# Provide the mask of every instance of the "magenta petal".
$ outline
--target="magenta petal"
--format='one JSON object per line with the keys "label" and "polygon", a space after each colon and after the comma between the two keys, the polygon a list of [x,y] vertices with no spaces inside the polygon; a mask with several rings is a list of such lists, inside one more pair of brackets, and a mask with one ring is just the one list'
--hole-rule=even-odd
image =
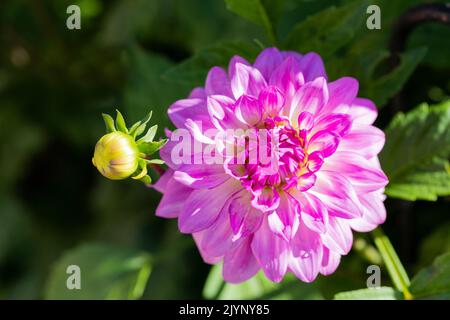
{"label": "magenta petal", "polygon": [[173,170],[169,168],[160,176],[160,177],[157,182],[150,186],[152,187],[156,190],[161,193],[163,193],[165,192],[167,187],[167,183],[172,179],[173,175]]}
{"label": "magenta petal", "polygon": [[[194,190],[187,199],[184,199],[185,203],[182,211],[179,216],[178,225],[181,232],[186,233],[194,233],[205,229],[211,226],[217,218],[220,212],[227,201],[232,195],[241,188],[238,183],[230,180],[212,189],[204,189]],[[216,196],[211,197],[211,193]]]}
{"label": "magenta petal", "polygon": [[253,196],[252,203],[253,207],[264,212],[275,210],[278,206],[280,202],[280,197],[278,191],[274,188],[268,187],[264,187],[263,189],[257,190],[253,192],[254,198]]}
{"label": "magenta petal", "polygon": [[254,255],[263,269],[266,276],[273,282],[280,282],[283,278],[287,270],[289,256],[288,243],[283,239],[275,235],[270,229],[268,223],[267,218],[265,217],[259,230],[255,234],[251,246]]}
{"label": "magenta petal", "polygon": [[257,230],[261,224],[263,215],[261,211],[257,210],[251,206],[251,194],[245,190],[237,194],[230,200],[230,204],[228,210],[230,221],[231,228],[235,236],[233,240],[248,236]]}
{"label": "magenta petal", "polygon": [[235,101],[227,96],[219,95],[213,95],[207,97],[207,108],[212,122],[215,128],[223,130],[230,129],[246,128],[245,124],[238,120],[235,115],[233,110]]}
{"label": "magenta petal", "polygon": [[267,81],[269,80],[272,73],[282,62],[283,58],[280,52],[277,48],[267,48],[262,51],[257,57],[253,66],[258,69]]}
{"label": "magenta petal", "polygon": [[349,107],[353,102],[357,95],[359,86],[358,82],[356,79],[348,77],[344,77],[339,79],[328,84],[329,94],[329,100],[324,110],[325,111],[331,113],[342,113],[347,111]]}
{"label": "magenta petal", "polygon": [[317,172],[322,166],[324,162],[324,159],[321,152],[317,151],[315,151],[308,155],[308,162],[307,167],[310,172]]}
{"label": "magenta petal", "polygon": [[247,60],[242,57],[236,55],[231,58],[231,59],[228,66],[228,77],[229,79],[233,79],[235,75],[236,69],[236,64],[239,63],[243,64],[247,66],[250,66],[250,64]]}
{"label": "magenta petal", "polygon": [[188,97],[190,99],[196,99],[194,98],[203,99],[201,100],[206,99],[206,95],[205,90],[203,87],[195,87],[190,93]]}
{"label": "magenta petal", "polygon": [[308,112],[301,112],[299,116],[298,117],[298,127],[300,130],[304,130],[309,131],[314,127],[314,118],[312,114]]}
{"label": "magenta petal", "polygon": [[340,140],[339,136],[331,132],[324,130],[322,130],[313,135],[309,142],[308,147],[308,153],[312,153],[316,151],[320,151],[323,157],[326,158],[332,155],[336,150],[339,144]]}
{"label": "magenta petal", "polygon": [[293,192],[292,195],[300,204],[301,208],[301,219],[307,228],[317,233],[323,233],[326,231],[328,223],[328,212],[326,206],[321,202],[319,198],[307,192]]}
{"label": "magenta petal", "polygon": [[228,80],[228,76],[226,72],[223,68],[217,67],[212,67],[208,73],[206,80],[205,87],[205,91],[206,95],[219,95],[230,96],[232,95],[231,90],[230,81]]}
{"label": "magenta petal", "polygon": [[267,86],[267,84],[264,78],[261,74],[258,69],[245,65],[241,63],[236,63],[235,68],[235,72],[231,80],[231,87],[234,97],[237,99],[245,94],[250,95],[257,97],[262,89]]}
{"label": "magenta petal", "polygon": [[204,231],[199,232],[195,233],[192,235],[195,242],[202,258],[205,263],[210,264],[214,264],[219,263],[222,259],[222,257],[217,257],[208,255],[201,247],[202,240],[204,235]]}
{"label": "magenta petal", "polygon": [[184,128],[186,120],[190,119],[193,121],[198,121],[202,123],[204,127],[212,125],[207,111],[206,100],[200,99],[194,98],[196,99],[185,99],[179,100],[174,103],[169,107],[168,112],[169,117],[174,124],[178,128]]}
{"label": "magenta petal", "polygon": [[383,203],[385,196],[379,191],[370,193],[359,196],[361,202],[363,206],[363,214],[361,218],[349,220],[349,224],[354,231],[363,232],[367,232],[371,231],[384,222],[386,218],[386,209]]}
{"label": "magenta petal", "polygon": [[277,115],[283,107],[284,103],[284,96],[278,88],[274,86],[269,86],[264,89],[261,92],[258,99],[260,102],[265,114],[273,117]]}
{"label": "magenta petal", "polygon": [[289,262],[289,268],[298,278],[305,282],[310,282],[314,281],[318,274],[320,269],[323,255],[322,245],[320,241],[320,236],[316,233],[308,229],[305,225],[301,223],[292,243],[292,255]]}
{"label": "magenta petal", "polygon": [[317,131],[325,130],[331,132],[341,137],[347,135],[350,130],[352,124],[350,115],[345,114],[329,114],[321,118],[317,123],[314,129]]}
{"label": "magenta petal", "polygon": [[351,106],[347,112],[352,116],[353,121],[357,123],[365,124],[370,125],[374,122],[378,114],[377,108],[373,102],[367,99],[361,98],[355,98]]}
{"label": "magenta petal", "polygon": [[180,166],[174,174],[174,179],[183,184],[192,188],[197,189],[206,189],[213,188],[223,183],[230,178],[223,170],[223,166],[219,165],[214,165],[193,164],[189,165],[184,165]]}
{"label": "magenta petal", "polygon": [[239,283],[249,279],[255,275],[259,271],[260,267],[252,252],[251,245],[252,237],[248,237],[240,240],[238,245],[232,249],[230,249],[224,257],[223,270],[223,277],[225,281],[232,283]]}
{"label": "magenta petal", "polygon": [[350,250],[352,246],[353,240],[353,236],[352,231],[348,223],[348,220],[346,220],[334,217],[330,217],[328,227],[326,233],[321,235],[322,240],[323,244],[331,250],[339,254],[343,255],[347,254]]}
{"label": "magenta petal", "polygon": [[216,257],[223,256],[231,248],[232,244],[232,233],[228,219],[227,206],[225,205],[222,210],[217,220],[208,228],[203,231],[203,237],[200,243],[202,250],[210,256]]}
{"label": "magenta petal", "polygon": [[247,95],[243,95],[236,101],[235,108],[236,116],[241,122],[246,124],[251,127],[255,126],[257,124],[261,121],[262,117],[262,108],[259,100],[253,97]]}
{"label": "magenta petal", "polygon": [[383,131],[373,126],[356,123],[353,123],[352,129],[341,141],[339,147],[339,151],[345,151],[356,152],[368,159],[370,159],[375,156],[380,152],[384,145],[385,141],[385,136]]}
{"label": "magenta petal", "polygon": [[300,65],[297,59],[293,57],[287,57],[273,72],[269,80],[269,84],[275,86],[280,89],[283,94],[287,97],[293,96],[296,91],[305,83],[303,75],[300,70]]}
{"label": "magenta petal", "polygon": [[303,74],[306,82],[313,81],[317,78],[322,77],[326,79],[327,77],[325,70],[324,64],[320,56],[317,53],[311,52],[306,54],[301,58],[300,62],[301,70]]}
{"label": "magenta petal", "polygon": [[324,247],[323,250],[323,254],[322,263],[320,269],[320,273],[326,276],[331,274],[334,273],[338,266],[339,266],[341,255],[329,250],[328,248]]}
{"label": "magenta petal", "polygon": [[323,106],[327,103],[328,99],[328,91],[327,84],[325,78],[320,77],[311,82],[308,82],[304,85],[298,90],[293,98],[291,103],[290,118],[294,126],[298,125],[297,124],[299,113],[306,111],[314,115],[318,114],[322,110]]}
{"label": "magenta petal", "polygon": [[369,160],[354,152],[336,152],[324,165],[323,169],[338,172],[346,177],[350,182],[358,193],[363,193],[375,191],[380,189],[387,185],[388,179],[382,170],[374,166]]}
{"label": "magenta petal", "polygon": [[287,195],[283,195],[280,200],[280,204],[277,209],[268,215],[268,225],[272,232],[281,237],[287,241],[289,241],[297,231],[299,223],[299,218],[300,208],[296,200],[291,198]]}
{"label": "magenta petal", "polygon": [[156,215],[160,217],[171,218],[175,218],[179,216],[182,211],[185,202],[192,192],[192,189],[187,187],[173,179],[170,179],[166,185],[166,191],[163,195],[161,200],[156,210]]}
{"label": "magenta petal", "polygon": [[329,215],[332,215],[348,219],[360,217],[362,216],[361,204],[353,187],[349,180],[345,178],[345,176],[337,172],[325,170],[320,170],[316,173],[317,177],[316,185],[308,191],[318,197],[327,208]]}

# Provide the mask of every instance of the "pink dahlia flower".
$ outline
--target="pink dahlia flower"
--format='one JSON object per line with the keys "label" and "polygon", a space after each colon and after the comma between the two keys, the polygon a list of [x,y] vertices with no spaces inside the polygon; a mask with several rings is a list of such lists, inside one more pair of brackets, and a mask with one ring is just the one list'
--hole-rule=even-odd
{"label": "pink dahlia flower", "polygon": [[[230,143],[237,152],[235,156],[224,155],[224,163],[212,163],[207,161],[211,154],[197,148],[188,156],[189,160],[198,155],[204,162],[190,161],[181,163],[174,161],[174,150],[178,151],[180,142],[171,140],[161,151],[161,156],[170,167],[154,187],[164,194],[156,212],[159,217],[178,218],[180,232],[192,234],[204,261],[211,264],[223,262],[223,277],[227,282],[238,283],[250,278],[261,269],[270,280],[279,283],[287,272],[293,272],[301,281],[312,282],[318,274],[329,275],[335,271],[342,255],[346,255],[352,247],[352,230],[366,233],[385,221],[385,214],[383,190],[388,181],[380,166],[377,156],[385,142],[384,133],[372,125],[377,115],[376,107],[370,100],[357,97],[358,81],[347,76],[329,83],[321,57],[315,53],[300,54],[293,52],[281,52],[275,48],[268,48],[260,53],[253,65],[239,56],[232,57],[227,70],[214,66],[208,73],[204,87],[194,89],[188,98],[177,101],[167,111],[176,128],[188,130],[194,140],[203,147],[214,145],[214,155],[222,154]],[[270,134],[265,147],[271,150],[268,162],[249,159],[251,148],[245,148],[249,140],[261,144],[263,139],[255,133],[263,129]],[[240,129],[250,132],[246,139],[236,142],[236,136],[222,140],[222,149],[206,132],[212,129],[218,132]],[[275,145],[273,133],[278,137]],[[239,157],[245,161],[235,161]]]}

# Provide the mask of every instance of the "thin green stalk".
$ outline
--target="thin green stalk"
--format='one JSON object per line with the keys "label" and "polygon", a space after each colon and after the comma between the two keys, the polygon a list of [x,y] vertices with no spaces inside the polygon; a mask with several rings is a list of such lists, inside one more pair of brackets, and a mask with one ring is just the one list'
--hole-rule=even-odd
{"label": "thin green stalk", "polygon": [[388,237],[384,233],[380,227],[371,232],[374,239],[375,244],[379,251],[385,264],[391,279],[397,289],[403,293],[405,299],[409,300],[413,298],[413,297],[409,291],[410,280],[399,258]]}

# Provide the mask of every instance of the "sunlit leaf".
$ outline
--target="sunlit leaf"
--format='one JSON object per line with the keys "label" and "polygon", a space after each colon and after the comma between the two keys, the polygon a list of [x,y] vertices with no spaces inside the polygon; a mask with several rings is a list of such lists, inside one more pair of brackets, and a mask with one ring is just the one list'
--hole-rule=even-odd
{"label": "sunlit leaf", "polygon": [[390,196],[410,200],[422,199],[427,200],[436,200],[438,196],[450,195],[450,165],[449,161],[450,153],[450,100],[435,106],[430,106],[423,104],[406,114],[400,113],[393,120],[386,131],[386,144],[380,155],[382,167],[388,176],[390,181],[385,192]]}

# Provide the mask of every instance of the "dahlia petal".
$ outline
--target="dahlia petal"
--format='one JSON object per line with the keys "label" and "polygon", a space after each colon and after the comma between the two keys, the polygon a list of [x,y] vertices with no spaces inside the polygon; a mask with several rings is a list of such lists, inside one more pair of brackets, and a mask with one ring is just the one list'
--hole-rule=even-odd
{"label": "dahlia petal", "polygon": [[281,237],[287,241],[289,241],[297,231],[299,223],[299,207],[295,200],[296,199],[292,199],[287,195],[283,195],[281,198],[280,204],[277,209],[268,215],[268,224],[271,231]]}
{"label": "dahlia petal", "polygon": [[231,177],[225,174],[221,165],[213,165],[193,164],[191,165],[182,165],[175,171],[173,176],[175,180],[185,185],[195,189],[208,189],[213,188],[223,183]]}
{"label": "dahlia petal", "polygon": [[223,130],[230,129],[246,128],[246,126],[236,118],[233,110],[235,101],[229,97],[221,95],[213,95],[207,97],[207,106],[208,112],[212,120],[211,121],[215,128]]}
{"label": "dahlia petal", "polygon": [[363,213],[362,217],[355,219],[349,220],[349,224],[354,231],[363,232],[367,232],[371,231],[384,222],[386,218],[386,209],[383,203],[385,196],[381,192],[377,191],[377,192],[370,193],[359,196],[361,202],[363,206]]}
{"label": "dahlia petal", "polygon": [[341,137],[345,136],[350,130],[352,124],[350,116],[346,114],[341,114],[329,114],[323,117],[318,121],[314,127],[314,132],[324,130],[332,132],[337,135]]}
{"label": "dahlia petal", "polygon": [[339,266],[341,255],[338,254],[332,251],[325,247],[323,249],[323,254],[322,263],[320,269],[320,273],[326,276],[331,274],[334,273],[338,266]]}
{"label": "dahlia petal", "polygon": [[298,127],[300,130],[304,130],[308,131],[312,129],[314,126],[314,117],[311,113],[307,112],[301,112],[298,118]]}
{"label": "dahlia petal", "polygon": [[298,178],[297,187],[298,190],[303,192],[308,190],[312,187],[313,187],[317,179],[316,175],[312,173],[307,173],[302,175]]}
{"label": "dahlia petal", "polygon": [[208,255],[201,247],[201,245],[200,245],[202,241],[204,233],[202,230],[201,232],[193,233],[192,235],[195,242],[202,258],[205,263],[210,264],[215,264],[221,261],[222,259],[222,257],[216,257]]}
{"label": "dahlia petal", "polygon": [[311,52],[306,54],[301,58],[300,62],[301,70],[304,76],[306,82],[313,81],[317,78],[322,77],[326,79],[327,77],[325,70],[324,64],[322,58],[316,52]]}
{"label": "dahlia petal", "polygon": [[374,103],[370,100],[362,98],[355,98],[352,104],[347,113],[351,115],[354,122],[369,125],[373,124],[377,116],[378,112],[376,107]]}
{"label": "dahlia petal", "polygon": [[182,99],[177,101],[170,106],[168,110],[168,115],[170,119],[177,128],[185,128],[185,123],[187,119],[192,119],[193,121],[197,121],[201,122],[204,126],[211,125],[211,121],[210,120],[207,112],[206,101],[203,99],[194,98],[192,99]]}
{"label": "dahlia petal", "polygon": [[375,191],[384,187],[388,183],[388,179],[382,170],[373,166],[368,160],[355,152],[341,151],[342,152],[337,152],[330,157],[324,165],[322,169],[338,172],[344,175],[350,182],[358,193],[363,193]]}
{"label": "dahlia petal", "polygon": [[339,113],[346,112],[356,97],[358,92],[359,85],[357,80],[353,78],[349,77],[344,77],[339,79],[328,84],[329,94],[329,100],[325,108],[324,107],[324,112],[333,113]]}
{"label": "dahlia petal", "polygon": [[310,172],[317,172],[322,166],[324,162],[324,158],[321,152],[317,151],[315,151],[308,155],[308,162],[307,167]]}
{"label": "dahlia petal", "polygon": [[274,86],[268,86],[261,91],[258,98],[262,107],[264,111],[265,115],[272,116],[276,116],[282,108],[284,104],[284,96],[278,88]]}
{"label": "dahlia petal", "polygon": [[173,179],[170,179],[166,185],[166,190],[156,210],[156,216],[167,218],[175,218],[179,216],[183,208],[185,202],[192,192],[192,189],[187,187]]}
{"label": "dahlia petal", "polygon": [[217,67],[212,67],[208,73],[205,84],[205,91],[206,95],[218,95],[231,96],[232,94],[230,85],[230,81],[228,80],[228,76],[226,72],[223,68]]}
{"label": "dahlia petal", "polygon": [[263,214],[249,205],[251,201],[251,196],[249,192],[243,190],[237,194],[230,200],[230,204],[228,209],[231,228],[234,235],[233,240],[236,240],[242,237],[245,237],[254,232],[258,229],[262,221]]}
{"label": "dahlia petal", "polygon": [[290,102],[289,98],[293,96],[294,94],[305,82],[303,75],[300,70],[300,65],[298,60],[292,56],[288,56],[273,72],[269,80],[269,84],[274,86],[280,89],[285,96]]}
{"label": "dahlia petal", "polygon": [[234,97],[237,99],[245,94],[250,95],[257,97],[262,89],[267,86],[267,84],[264,78],[261,74],[258,69],[246,65],[239,62],[235,64],[235,72],[231,80],[231,87]]}
{"label": "dahlia petal", "polygon": [[300,203],[301,209],[301,221],[305,224],[307,228],[317,233],[323,233],[326,231],[328,223],[328,212],[326,206],[321,202],[319,198],[307,192],[298,192],[294,191],[290,194]]}
{"label": "dahlia petal", "polygon": [[251,237],[241,239],[239,244],[234,249],[230,250],[226,253],[224,257],[223,272],[223,277],[225,281],[232,283],[239,283],[249,279],[255,275],[259,271],[260,267],[252,252],[251,245],[252,241],[252,237]]}
{"label": "dahlia petal", "polygon": [[259,70],[265,79],[269,80],[272,73],[282,62],[283,58],[280,52],[277,48],[267,48],[262,51],[257,57],[253,66]]}
{"label": "dahlia petal", "polygon": [[167,187],[167,183],[172,179],[174,171],[170,168],[168,168],[159,178],[156,183],[150,186],[159,192],[162,193],[164,193],[165,192]]}
{"label": "dahlia petal", "polygon": [[327,208],[329,215],[350,219],[360,217],[362,216],[361,204],[352,185],[349,180],[344,177],[343,175],[333,171],[324,170],[320,170],[316,173],[317,179],[316,183],[308,192],[313,194],[318,197]]}
{"label": "dahlia petal", "polygon": [[247,60],[242,57],[235,55],[230,60],[228,67],[228,77],[229,79],[233,79],[235,75],[236,69],[236,64],[239,63],[249,66],[250,66],[250,64]]}
{"label": "dahlia petal", "polygon": [[320,236],[316,233],[308,229],[305,225],[301,223],[297,232],[297,233],[292,242],[292,250],[289,265],[290,270],[300,279],[305,282],[310,282],[314,281],[318,274],[321,266],[323,251],[322,245],[320,241]]}
{"label": "dahlia petal", "polygon": [[202,249],[208,256],[215,257],[220,257],[226,254],[227,251],[231,248],[232,244],[232,233],[228,219],[227,207],[225,205],[216,221],[208,228],[202,231],[203,235],[202,240],[199,244]]}
{"label": "dahlia petal", "polygon": [[280,197],[278,192],[275,188],[265,187],[255,191],[253,191],[253,196],[252,203],[253,207],[264,212],[275,210],[279,205],[280,201]]}
{"label": "dahlia petal", "polygon": [[314,115],[320,112],[328,100],[328,90],[325,78],[320,77],[311,82],[308,82],[301,87],[296,93],[293,98],[291,104],[290,116],[289,117],[294,127],[297,126],[298,117],[300,113],[306,111]]}
{"label": "dahlia petal", "polygon": [[[192,191],[188,198],[184,198],[185,203],[178,220],[178,225],[181,232],[186,233],[194,233],[205,229],[211,226],[217,218],[220,212],[227,201],[240,187],[238,183],[230,180],[212,189],[201,189]],[[211,193],[216,196],[211,197]]]}
{"label": "dahlia petal", "polygon": [[188,99],[192,99],[196,98],[201,99],[206,99],[206,95],[205,90],[203,87],[195,87],[190,93],[188,97]]}
{"label": "dahlia petal", "polygon": [[261,121],[262,117],[262,109],[259,100],[253,97],[247,95],[243,95],[236,101],[235,108],[236,116],[241,122],[246,124],[251,127],[255,126],[257,124]]}
{"label": "dahlia petal", "polygon": [[350,250],[352,246],[353,240],[353,236],[352,231],[349,225],[347,220],[340,219],[335,217],[330,217],[329,222],[326,233],[321,234],[322,243],[328,248],[333,251],[341,255],[347,254]]}
{"label": "dahlia petal", "polygon": [[383,131],[373,126],[356,123],[353,123],[352,128],[348,134],[341,140],[338,151],[351,151],[356,152],[369,159],[375,156],[380,152],[384,145],[385,141],[385,135]]}
{"label": "dahlia petal", "polygon": [[187,119],[185,122],[185,126],[189,131],[194,139],[199,142],[206,144],[209,144],[214,145],[215,141],[206,135],[204,133],[204,129],[202,125],[202,122],[196,121],[191,120],[193,119]]}
{"label": "dahlia petal", "polygon": [[287,270],[289,257],[288,243],[283,239],[272,232],[268,224],[267,218],[264,218],[261,226],[255,234],[251,244],[252,251],[260,266],[262,267],[265,274],[272,282],[280,282],[284,276]]}
{"label": "dahlia petal", "polygon": [[338,135],[329,131],[323,130],[313,135],[309,142],[308,147],[308,153],[312,153],[316,151],[320,151],[322,156],[325,158],[330,157],[336,150],[339,144],[340,140]]}

